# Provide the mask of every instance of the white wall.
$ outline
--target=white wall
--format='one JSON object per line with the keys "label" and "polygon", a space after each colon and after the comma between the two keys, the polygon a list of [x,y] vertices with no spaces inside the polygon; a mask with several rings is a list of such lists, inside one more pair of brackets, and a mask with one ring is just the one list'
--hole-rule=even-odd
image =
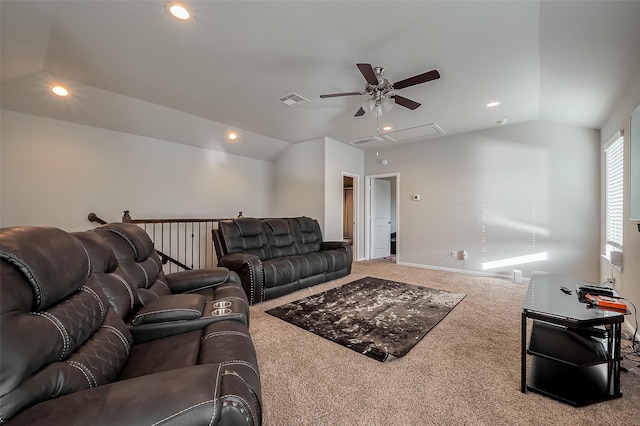
{"label": "white wall", "polygon": [[[337,141],[330,138],[325,138],[324,199],[324,221],[323,238],[328,241],[341,241],[343,237],[343,195],[343,172],[359,176],[357,191],[353,198],[357,198],[358,211],[353,215],[358,218],[358,227],[355,231],[357,240],[355,246],[358,253],[362,252],[364,232],[363,208],[364,202],[364,184],[363,180],[364,170],[364,151],[360,149]],[[362,258],[358,254],[354,254],[354,259]]]}
{"label": "white wall", "polygon": [[[402,145],[377,150],[389,162],[385,167],[378,162],[374,150],[365,154],[365,174],[370,175],[399,172],[401,176],[398,251],[401,263],[434,267],[482,271],[482,263],[543,252],[548,252],[548,260],[488,270],[484,272],[511,275],[512,269],[520,269],[526,278],[534,271],[561,272],[592,280],[598,279],[599,213],[599,132],[595,130],[537,121]],[[464,263],[448,256],[451,250],[466,249],[470,258]],[[410,200],[411,194],[421,194],[421,201]]]}
{"label": "white wall", "polygon": [[[640,307],[640,260],[640,233],[637,226],[638,221],[629,221],[630,171],[629,167],[630,151],[630,116],[633,111],[640,103],[640,69],[619,98],[616,106],[605,122],[601,132],[601,145],[604,146],[618,130],[623,129],[624,133],[624,202],[623,243],[623,268],[621,272],[612,268],[608,261],[600,259],[600,272],[599,277],[601,282],[612,275],[616,280],[615,288],[622,295],[633,302],[636,306]],[[600,242],[601,252],[604,253],[605,238],[604,233],[604,208],[602,214],[602,223],[600,229],[601,240]],[[602,207],[605,202],[603,185],[601,203]],[[602,169],[604,174],[604,162],[602,162]]]}
{"label": "white wall", "polygon": [[318,220],[322,227],[324,223],[324,190],[325,180],[324,169],[325,157],[324,138],[302,142],[293,145],[276,161],[275,182],[273,190],[272,217],[284,217],[307,216]]}
{"label": "white wall", "polygon": [[[360,207],[364,204],[364,196],[362,179],[364,170],[364,151],[329,138],[320,138],[292,145],[276,162],[273,210],[273,217],[289,217],[303,215],[317,219],[321,227],[324,240],[343,240],[342,232],[343,172],[359,176],[358,200]],[[363,245],[362,241],[364,234],[362,215],[363,211],[361,207],[358,215],[360,219],[360,227],[357,231],[357,239],[356,246],[359,253]]]}
{"label": "white wall", "polygon": [[225,154],[221,152],[149,138],[2,110],[0,139],[1,161],[0,226],[27,225],[55,226],[70,231],[84,230],[95,226],[86,219],[87,213],[94,212],[107,221],[120,221],[123,210],[130,210],[133,218],[166,217],[235,217],[239,211],[256,216],[269,216],[271,211],[271,193],[275,167],[273,163]]}

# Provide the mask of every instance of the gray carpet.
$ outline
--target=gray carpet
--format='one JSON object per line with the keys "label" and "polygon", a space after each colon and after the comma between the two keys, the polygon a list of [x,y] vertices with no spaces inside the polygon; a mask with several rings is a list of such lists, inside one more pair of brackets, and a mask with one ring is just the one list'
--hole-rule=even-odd
{"label": "gray carpet", "polygon": [[266,311],[267,313],[376,360],[383,361],[404,356],[466,296],[436,289],[372,277],[366,277],[332,289]]}
{"label": "gray carpet", "polygon": [[[637,363],[628,363],[629,371],[621,375],[623,398],[576,409],[536,393],[520,393],[520,330],[521,308],[527,285],[514,283],[508,279],[468,275],[396,265],[386,261],[354,262],[352,275],[251,306],[251,335],[256,347],[261,377],[265,426],[346,425],[453,425],[592,426],[637,424],[640,417],[640,378]],[[265,311],[286,303],[316,294],[366,276],[375,276],[390,280],[428,286],[466,295],[465,299],[436,326],[404,357],[386,362],[379,362],[269,315]]]}

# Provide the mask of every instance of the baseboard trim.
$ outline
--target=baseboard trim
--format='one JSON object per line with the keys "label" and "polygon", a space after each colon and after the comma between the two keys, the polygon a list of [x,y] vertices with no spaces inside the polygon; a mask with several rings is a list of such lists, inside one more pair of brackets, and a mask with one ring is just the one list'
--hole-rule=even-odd
{"label": "baseboard trim", "polygon": [[[512,281],[513,279],[510,275],[491,273],[478,271],[473,271],[462,269],[442,267],[435,266],[431,265],[410,263],[406,262],[397,262],[398,265],[420,268],[425,269],[435,270],[447,272],[459,273],[468,275],[500,278],[507,279]],[[528,283],[530,279],[523,277],[523,283]]]}

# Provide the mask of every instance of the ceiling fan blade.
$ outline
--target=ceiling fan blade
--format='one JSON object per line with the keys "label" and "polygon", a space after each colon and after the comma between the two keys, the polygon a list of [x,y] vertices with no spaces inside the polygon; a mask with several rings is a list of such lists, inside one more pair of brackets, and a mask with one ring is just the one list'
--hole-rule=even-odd
{"label": "ceiling fan blade", "polygon": [[354,117],[358,117],[363,115],[365,114],[365,110],[361,107],[360,108],[355,114]]}
{"label": "ceiling fan blade", "polygon": [[373,68],[371,64],[366,64],[360,63],[362,64],[356,64],[358,68],[364,77],[368,84],[373,85],[378,85],[379,83]]}
{"label": "ceiling fan blade", "polygon": [[418,108],[421,104],[410,99],[400,96],[397,95],[393,96],[394,101],[398,104],[409,109],[414,110]]}
{"label": "ceiling fan blade", "polygon": [[400,89],[419,84],[434,80],[440,78],[440,74],[437,70],[434,70],[421,74],[405,79],[393,84],[393,88],[397,90]]}
{"label": "ceiling fan blade", "polygon": [[344,96],[361,95],[366,94],[366,92],[346,92],[342,93],[338,93],[326,94],[320,95],[320,98],[327,98]]}

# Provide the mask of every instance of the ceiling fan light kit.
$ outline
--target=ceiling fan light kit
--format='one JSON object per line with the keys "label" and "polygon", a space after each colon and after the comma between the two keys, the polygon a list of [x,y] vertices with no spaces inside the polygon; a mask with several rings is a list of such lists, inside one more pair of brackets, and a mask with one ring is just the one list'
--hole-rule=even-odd
{"label": "ceiling fan light kit", "polygon": [[392,84],[387,79],[383,78],[384,68],[380,67],[373,68],[371,64],[360,63],[356,65],[365,79],[366,83],[364,91],[360,92],[350,92],[336,93],[320,95],[320,98],[327,98],[344,96],[365,95],[371,96],[363,103],[354,116],[357,117],[364,115],[367,111],[376,111],[376,115],[381,115],[383,111],[389,111],[393,106],[393,102],[411,110],[418,108],[421,104],[410,99],[397,95],[394,91],[412,86],[434,80],[440,78],[440,73],[436,70],[429,71],[400,81]]}

